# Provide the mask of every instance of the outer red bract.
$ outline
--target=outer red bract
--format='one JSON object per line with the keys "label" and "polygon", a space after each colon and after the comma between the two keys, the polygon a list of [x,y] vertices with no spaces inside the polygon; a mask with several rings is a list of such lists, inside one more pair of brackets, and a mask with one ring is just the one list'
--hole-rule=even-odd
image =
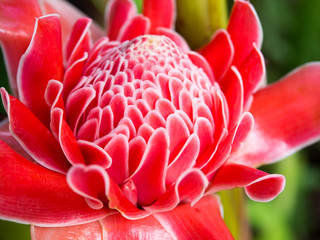
{"label": "outer red bract", "polygon": [[[137,14],[135,6],[130,0],[110,0],[106,9],[107,36],[95,25],[70,5],[62,1],[41,1],[41,9],[36,1],[19,0],[12,3],[0,2],[0,16],[11,16],[0,19],[0,39],[5,55],[14,96],[9,95],[5,88],[1,89],[2,102],[8,114],[8,120],[1,123],[0,142],[0,218],[32,224],[32,239],[233,239],[221,217],[220,204],[213,192],[244,186],[249,198],[259,201],[270,201],[284,189],[285,180],[283,176],[275,174],[270,175],[254,168],[260,164],[272,162],[311,142],[319,139],[320,132],[319,103],[317,96],[319,86],[320,63],[313,63],[302,67],[272,86],[264,87],[265,69],[261,52],[262,30],[255,11],[248,1],[236,0],[227,29],[217,31],[210,42],[196,52],[190,50],[184,39],[173,30],[175,11],[174,1],[145,1],[142,15]],[[17,24],[17,19],[25,19],[22,25]],[[20,42],[19,48],[15,48],[15,41]]]}

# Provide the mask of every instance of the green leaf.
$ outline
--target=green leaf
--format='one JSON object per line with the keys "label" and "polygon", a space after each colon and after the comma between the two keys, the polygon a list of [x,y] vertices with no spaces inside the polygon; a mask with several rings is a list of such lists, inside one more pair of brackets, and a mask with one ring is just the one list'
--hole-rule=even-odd
{"label": "green leaf", "polygon": [[9,222],[0,220],[0,232],[1,232],[0,236],[0,240],[26,240],[30,239],[30,225],[16,224],[18,223]]}
{"label": "green leaf", "polygon": [[251,201],[248,202],[249,210],[249,214],[252,226],[256,233],[255,240],[267,240],[271,239],[275,240],[290,239],[297,239],[295,231],[297,230],[294,226],[300,219],[295,217],[297,216],[302,217],[301,213],[298,209],[303,209],[304,203],[303,195],[301,193],[303,185],[303,182],[306,178],[307,170],[304,161],[304,156],[300,153],[291,156],[280,162],[273,165],[264,167],[265,171],[272,173],[272,172],[282,174],[286,177],[286,186],[284,190],[277,198],[270,202],[262,203]]}

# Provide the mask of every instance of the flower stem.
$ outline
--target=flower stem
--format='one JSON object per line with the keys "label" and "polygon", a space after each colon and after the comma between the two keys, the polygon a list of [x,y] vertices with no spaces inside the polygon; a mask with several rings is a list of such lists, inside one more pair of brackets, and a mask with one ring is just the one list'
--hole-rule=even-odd
{"label": "flower stem", "polygon": [[209,41],[213,34],[216,30],[221,28],[225,28],[227,24],[227,0],[201,0],[197,1],[191,0],[176,0],[177,6],[177,12],[176,29],[188,42],[192,49],[196,49]]}
{"label": "flower stem", "polygon": [[219,192],[219,193],[223,207],[224,215],[224,220],[229,229],[236,240],[251,240],[251,235],[249,223],[247,218],[246,203],[246,197],[243,189],[239,188],[235,188],[235,189],[223,191]]}

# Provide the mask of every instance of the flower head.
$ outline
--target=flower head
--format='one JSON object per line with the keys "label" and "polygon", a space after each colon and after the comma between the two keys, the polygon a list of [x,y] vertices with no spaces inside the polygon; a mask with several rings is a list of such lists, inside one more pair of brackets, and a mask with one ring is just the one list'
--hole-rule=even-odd
{"label": "flower head", "polygon": [[[284,177],[276,174],[270,175],[252,167],[262,163],[274,161],[296,148],[319,137],[320,121],[316,118],[317,108],[304,107],[312,101],[309,95],[302,104],[292,88],[302,87],[307,94],[314,94],[315,90],[304,85],[316,85],[316,77],[320,72],[320,64],[308,65],[289,75],[279,84],[259,90],[265,77],[264,61],[260,51],[262,31],[254,9],[249,2],[239,0],[235,2],[227,30],[218,30],[210,42],[196,52],[190,50],[183,38],[172,30],[175,6],[173,1],[144,1],[144,15],[137,14],[134,4],[129,0],[111,0],[107,8],[108,28],[106,38],[87,17],[77,18],[78,12],[64,2],[52,1],[43,1],[41,11],[38,2],[21,0],[22,4],[29,4],[27,14],[19,4],[0,3],[7,15],[11,7],[17,11],[8,21],[0,20],[0,38],[6,57],[11,78],[10,82],[16,97],[9,95],[5,89],[1,89],[2,101],[8,114],[8,121],[2,124],[1,140],[0,189],[1,198],[0,216],[40,226],[62,226],[61,235],[72,225],[90,222],[77,230],[79,234],[89,228],[91,232],[101,238],[101,227],[111,234],[115,229],[114,221],[120,223],[126,230],[134,228],[126,219],[135,220],[135,226],[141,226],[137,234],[142,234],[143,226],[150,226],[154,230],[144,234],[157,234],[175,239],[196,230],[199,237],[227,239],[232,238],[222,221],[217,200],[211,193],[236,187],[245,187],[248,197],[258,201],[270,201],[282,191],[285,183]],[[286,126],[287,122],[281,110],[292,116],[303,110],[303,124],[297,120]],[[40,239],[53,230],[39,227],[33,227],[34,239]],[[203,224],[208,218],[216,223],[216,229],[208,230]],[[15,17],[24,17],[29,20],[17,27]],[[284,99],[285,105],[281,107],[277,101],[282,94],[293,99]],[[177,223],[177,217],[186,216],[186,223]],[[114,236],[120,238],[126,235],[124,230]],[[206,211],[208,205],[213,209],[210,217]],[[22,43],[15,49],[13,39]],[[22,32],[11,34],[20,27]],[[38,16],[34,26],[31,19]],[[300,131],[300,135],[296,138],[296,131]],[[53,12],[62,15],[48,14]],[[71,22],[75,22],[71,30]]]}

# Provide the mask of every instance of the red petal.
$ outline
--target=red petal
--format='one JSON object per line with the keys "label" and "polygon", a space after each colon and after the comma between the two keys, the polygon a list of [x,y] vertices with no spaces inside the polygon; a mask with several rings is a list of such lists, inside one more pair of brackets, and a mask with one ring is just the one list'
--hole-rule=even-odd
{"label": "red petal", "polygon": [[189,52],[190,50],[190,48],[188,44],[184,38],[178,33],[172,29],[161,27],[159,27],[155,29],[155,33],[158,35],[163,35],[169,38],[179,47],[185,52]]}
{"label": "red petal", "polygon": [[144,90],[142,94],[142,99],[145,100],[148,105],[149,105],[150,109],[154,109],[155,108],[155,104],[161,97],[159,93],[156,89],[150,88],[148,88]]}
{"label": "red petal", "polygon": [[141,15],[139,15],[134,17],[128,21],[126,25],[124,26],[123,27],[119,33],[117,40],[122,41],[130,40],[141,35],[144,35],[148,33],[150,28],[150,20],[147,18]]}
{"label": "red petal", "polygon": [[46,88],[44,98],[48,106],[50,106],[52,112],[52,109],[58,107],[56,108],[64,109],[64,103],[61,95],[63,90],[63,87],[62,83],[56,80],[50,80]]}
{"label": "red petal", "polygon": [[[174,107],[179,108],[179,94],[183,89],[184,88],[183,84],[181,80],[175,77],[171,77],[170,79],[169,77],[169,83],[168,83],[171,99],[172,104],[173,102]],[[170,99],[169,97],[168,99]]]}
{"label": "red petal", "polygon": [[177,184],[180,202],[186,201],[190,201],[192,207],[193,206],[203,197],[205,191],[208,186],[209,182],[206,177],[201,170],[197,169],[189,169],[191,170],[185,172],[185,174],[178,179]]}
{"label": "red petal", "polygon": [[139,165],[146,148],[146,143],[144,139],[140,136],[135,137],[137,138],[132,139],[129,143],[129,175],[131,175],[135,172]]}
{"label": "red petal", "polygon": [[134,205],[136,206],[138,203],[137,194],[137,190],[135,185],[133,181],[131,179],[121,186],[121,189],[126,198]]}
{"label": "red petal", "polygon": [[68,186],[64,175],[51,171],[40,166],[25,159],[16,153],[7,145],[0,140],[0,212],[1,218],[26,223],[30,223],[45,226],[64,226],[67,224],[76,224],[90,221],[101,218],[107,214],[108,210],[103,210],[95,211],[88,207],[84,199],[73,192]]}
{"label": "red petal", "polygon": [[252,115],[248,112],[245,112],[242,116],[242,117],[237,127],[236,133],[233,140],[232,145],[232,151],[233,151],[239,148],[243,143],[249,134],[252,130],[254,125],[254,119]]}
{"label": "red petal", "polygon": [[20,144],[9,131],[9,122],[6,120],[5,120],[0,123],[0,140],[4,141],[7,144],[16,152],[18,153],[25,158],[31,161],[34,161],[30,155],[26,152]]}
{"label": "red petal", "polygon": [[165,189],[165,177],[169,154],[168,147],[169,143],[168,137],[166,132],[163,128],[159,128],[152,134],[147,144],[146,150],[141,161],[140,165],[135,174],[131,177],[137,187],[138,193],[138,201],[141,205],[146,206],[150,204],[156,200],[160,195],[164,193]]}
{"label": "red petal", "polygon": [[145,240],[149,239],[156,240],[172,240],[171,236],[168,233],[154,217],[150,216],[145,218],[132,221],[125,218],[119,214],[115,214],[107,217],[101,220],[100,221],[104,231],[105,231],[104,240],[122,239],[139,240],[145,239]]}
{"label": "red petal", "polygon": [[8,114],[10,126],[10,131],[20,143],[27,152],[40,164],[50,169],[60,172],[66,172],[70,165],[64,155],[58,143],[52,134],[30,110],[26,107],[17,99],[11,96],[2,88],[1,90],[2,98],[5,107]]}
{"label": "red petal", "polygon": [[86,166],[79,164],[72,167],[68,173],[67,178],[68,183],[71,188],[77,193],[84,197],[89,206],[95,209],[100,209],[108,202],[109,210],[108,211],[114,214],[115,212],[111,209],[115,209],[128,219],[133,219],[131,220],[142,218],[151,214],[143,210],[139,209],[129,201],[117,184],[109,176],[106,172],[105,169],[97,165]]}
{"label": "red petal", "polygon": [[[75,23],[78,19],[86,17],[85,14],[80,11],[75,7],[68,2],[67,1],[57,0],[44,0],[40,2],[44,5],[43,6],[42,10],[47,14],[57,13],[60,17],[62,28],[62,38],[63,42],[66,42],[67,37],[70,33]],[[90,28],[91,36],[94,41],[98,40],[99,39],[104,36],[104,32],[100,26],[96,23],[93,23]]]}
{"label": "red petal", "polygon": [[264,58],[262,54],[259,49],[254,46],[251,52],[248,56],[243,62],[239,68],[239,71],[242,77],[243,82],[244,94],[244,106],[247,111],[250,107],[249,103],[250,101],[251,94],[256,90],[260,83],[264,80],[265,76],[265,65]]}
{"label": "red petal", "polygon": [[151,34],[158,27],[173,28],[173,26],[175,19],[175,1],[173,0],[164,0],[160,1],[156,0],[149,0],[147,1],[143,1],[143,15],[149,18],[151,22]]}
{"label": "red petal", "polygon": [[86,119],[86,120],[79,128],[77,135],[77,139],[85,140],[91,142],[93,142],[97,137],[99,128],[98,125],[99,124],[97,119]]}
{"label": "red petal", "polygon": [[22,55],[26,50],[31,39],[34,27],[35,22],[35,18],[41,15],[41,11],[37,0],[32,0],[28,1],[24,0],[18,0],[14,1],[0,1],[0,40],[6,63],[10,80],[10,85],[12,90],[15,95],[17,95],[17,79],[16,81],[18,67],[20,59]]}
{"label": "red petal", "polygon": [[103,108],[102,112],[101,121],[103,124],[100,125],[100,129],[99,136],[102,137],[107,135],[113,128],[114,117],[112,111],[111,107],[110,106],[106,106],[108,107]]}
{"label": "red petal", "polygon": [[78,124],[81,116],[84,112],[88,106],[95,97],[96,93],[94,89],[90,87],[83,87],[71,93],[68,98],[66,102],[66,104],[67,120],[71,129],[74,133],[77,131]]}
{"label": "red petal", "polygon": [[235,49],[234,64],[237,65],[241,64],[245,58],[249,55],[253,47],[254,42],[260,49],[262,42],[262,28],[256,12],[252,5],[251,5],[249,1],[240,0],[236,0],[234,4],[227,29],[230,35]]}
{"label": "red petal", "polygon": [[142,124],[138,131],[138,136],[142,136],[147,143],[150,137],[154,132],[154,130],[149,124],[145,123],[143,124]]}
{"label": "red petal", "polygon": [[[135,220],[143,218],[148,216],[152,213],[145,211],[138,208],[134,205],[130,201],[124,194],[116,183],[110,178],[109,181],[110,186],[109,190],[106,194],[109,200],[109,208],[114,209],[115,209],[121,213],[126,219]],[[136,189],[133,190],[136,191]]]}
{"label": "red petal", "polygon": [[203,70],[207,75],[212,83],[215,81],[215,80],[211,66],[208,63],[204,57],[196,52],[190,51],[189,53],[188,51],[188,56],[194,65],[195,65]]}
{"label": "red petal", "polygon": [[234,49],[232,41],[231,42],[230,36],[226,30],[218,30],[213,37],[209,44],[208,44],[203,48],[199,50],[201,54],[208,62],[212,69],[214,75],[214,79],[219,82],[225,74],[231,65],[234,55]]}
{"label": "red petal", "polygon": [[205,175],[198,169],[188,169],[180,175],[176,182],[173,186],[169,187],[167,191],[158,198],[151,206],[146,206],[143,208],[149,212],[163,212],[170,211],[176,207],[181,201],[186,201],[191,202],[192,206],[202,197],[209,183]]}
{"label": "red petal", "polygon": [[214,141],[213,137],[214,135],[214,130],[212,125],[208,119],[202,117],[198,117],[200,118],[197,118],[194,127],[194,133],[196,133],[200,141],[199,154],[196,167],[200,168],[202,167],[211,159],[214,149],[213,145]]}
{"label": "red petal", "polygon": [[89,165],[95,164],[103,167],[104,168],[109,168],[112,162],[112,161],[111,157],[107,154],[105,150],[101,148],[97,145],[91,142],[88,142],[83,140],[79,140],[78,143],[81,149],[81,151],[83,155],[86,160],[86,164]]}
{"label": "red petal", "polygon": [[166,184],[169,185],[172,183],[174,183],[183,172],[195,165],[197,157],[198,157],[200,146],[200,142],[198,137],[196,134],[192,134],[188,139],[183,146],[181,150],[169,165],[167,169]]}
{"label": "red petal", "polygon": [[45,90],[48,84],[49,80],[54,79],[62,82],[63,70],[62,53],[61,30],[60,24],[58,16],[52,15],[51,15],[38,18],[35,26],[35,30],[30,44],[26,52],[22,57],[19,67],[17,79],[20,99],[46,126],[49,126],[50,108],[44,99]]}
{"label": "red petal", "polygon": [[104,149],[108,154],[111,157],[112,161],[111,165],[107,170],[107,171],[111,178],[118,184],[122,184],[129,176],[129,165],[128,160],[129,146],[127,137],[122,134],[117,135],[111,139]]}
{"label": "red petal", "polygon": [[238,70],[235,66],[232,66],[227,74],[224,78],[221,83],[221,88],[225,95],[228,104],[229,110],[229,128],[233,128],[237,122],[238,122],[240,117],[243,112],[243,101],[244,92],[242,80],[242,76],[240,74]]}
{"label": "red petal", "polygon": [[[241,117],[238,124],[230,131],[226,133],[223,132],[221,136],[223,139],[217,143],[217,149],[212,156],[212,159],[206,164],[202,170],[208,176],[219,168],[226,161],[230,154],[231,150],[233,147],[237,148],[247,136],[251,130],[253,125],[253,118],[251,114],[246,111]],[[227,137],[225,139],[224,136],[225,133]]]}
{"label": "red petal", "polygon": [[232,156],[232,161],[251,166],[255,166],[276,161],[287,156],[301,148],[320,139],[320,110],[319,89],[320,63],[312,63],[303,66],[297,69],[278,82],[257,92],[254,96],[254,101],[250,110],[255,120],[255,124],[254,129],[241,149]]}
{"label": "red petal", "polygon": [[285,180],[284,176],[276,174],[268,174],[262,171],[249,167],[243,165],[235,164],[229,164],[221,167],[216,174],[211,182],[212,186],[211,190],[215,192],[223,190],[230,189],[237,187],[245,187],[248,195],[252,200],[265,202],[273,200],[275,197],[283,191],[285,184]]}
{"label": "red petal", "polygon": [[113,127],[116,127],[121,119],[122,119],[124,115],[124,111],[126,110],[127,104],[127,100],[123,93],[119,93],[112,97],[112,98],[109,104],[112,110],[113,114]]}
{"label": "red petal", "polygon": [[79,60],[83,56],[85,52],[89,52],[90,48],[90,43],[89,30],[92,20],[88,18],[82,18],[78,20],[77,21],[73,27],[66,45],[66,57],[68,62],[68,66],[71,66],[75,61]]}
{"label": "red petal", "polygon": [[51,129],[52,131],[55,135],[58,140],[63,151],[65,155],[68,160],[72,165],[78,163],[84,163],[85,161],[82,155],[82,154],[75,137],[72,132],[70,128],[63,117],[63,110],[56,108],[57,109],[53,109],[51,117]]}
{"label": "red petal", "polygon": [[[162,117],[158,111],[154,110],[152,110],[145,116],[144,121],[147,124],[154,129],[160,128],[161,127],[165,127],[166,122],[165,121],[163,117]],[[140,129],[139,127],[139,129],[138,132]]]}
{"label": "red petal", "polygon": [[[171,114],[173,114],[176,110],[177,109],[173,106],[172,102],[167,99],[163,98],[162,98],[158,100],[155,105],[155,110],[159,112],[164,119],[168,119],[166,118]],[[179,101],[181,102],[180,99]]]}
{"label": "red petal", "polygon": [[169,233],[174,239],[192,239],[215,240],[232,240],[233,238],[231,234],[223,221],[220,211],[220,204],[215,196],[208,196],[201,199],[195,206],[191,207],[190,204],[184,204],[180,205],[173,210],[168,212],[162,213],[155,213],[154,216],[160,223]]}
{"label": "red petal", "polygon": [[104,204],[104,199],[107,203],[107,200],[105,195],[109,190],[109,177],[105,171],[105,169],[97,165],[93,165],[87,166],[80,164],[74,166],[68,171],[67,176],[67,182],[71,189],[78,194],[84,197],[89,206],[94,209],[99,209],[103,208]]}
{"label": "red petal", "polygon": [[124,117],[120,120],[119,124],[119,128],[121,126],[125,127],[129,129],[129,134],[128,139],[130,140],[136,137],[136,130],[134,125],[130,118],[126,117]]}
{"label": "red petal", "polygon": [[65,227],[42,227],[31,225],[31,239],[34,240],[71,240],[69,239],[76,240],[102,240],[103,238],[102,227],[99,221],[78,225]]}
{"label": "red petal", "polygon": [[190,133],[185,123],[181,117],[177,114],[171,114],[167,119],[166,125],[166,129],[168,133],[169,137],[169,143],[170,159],[171,161],[175,158],[182,148],[190,135]]}
{"label": "red petal", "polygon": [[109,0],[106,10],[106,23],[107,35],[110,39],[111,40],[116,40],[118,37],[119,32],[126,22],[130,21],[136,14],[137,12],[136,7],[132,0],[111,0],[110,2]]}
{"label": "red petal", "polygon": [[83,73],[84,66],[88,58],[88,54],[85,52],[82,57],[73,62],[66,70],[63,80],[63,96],[66,101],[66,99],[67,97],[72,90],[79,82]]}

